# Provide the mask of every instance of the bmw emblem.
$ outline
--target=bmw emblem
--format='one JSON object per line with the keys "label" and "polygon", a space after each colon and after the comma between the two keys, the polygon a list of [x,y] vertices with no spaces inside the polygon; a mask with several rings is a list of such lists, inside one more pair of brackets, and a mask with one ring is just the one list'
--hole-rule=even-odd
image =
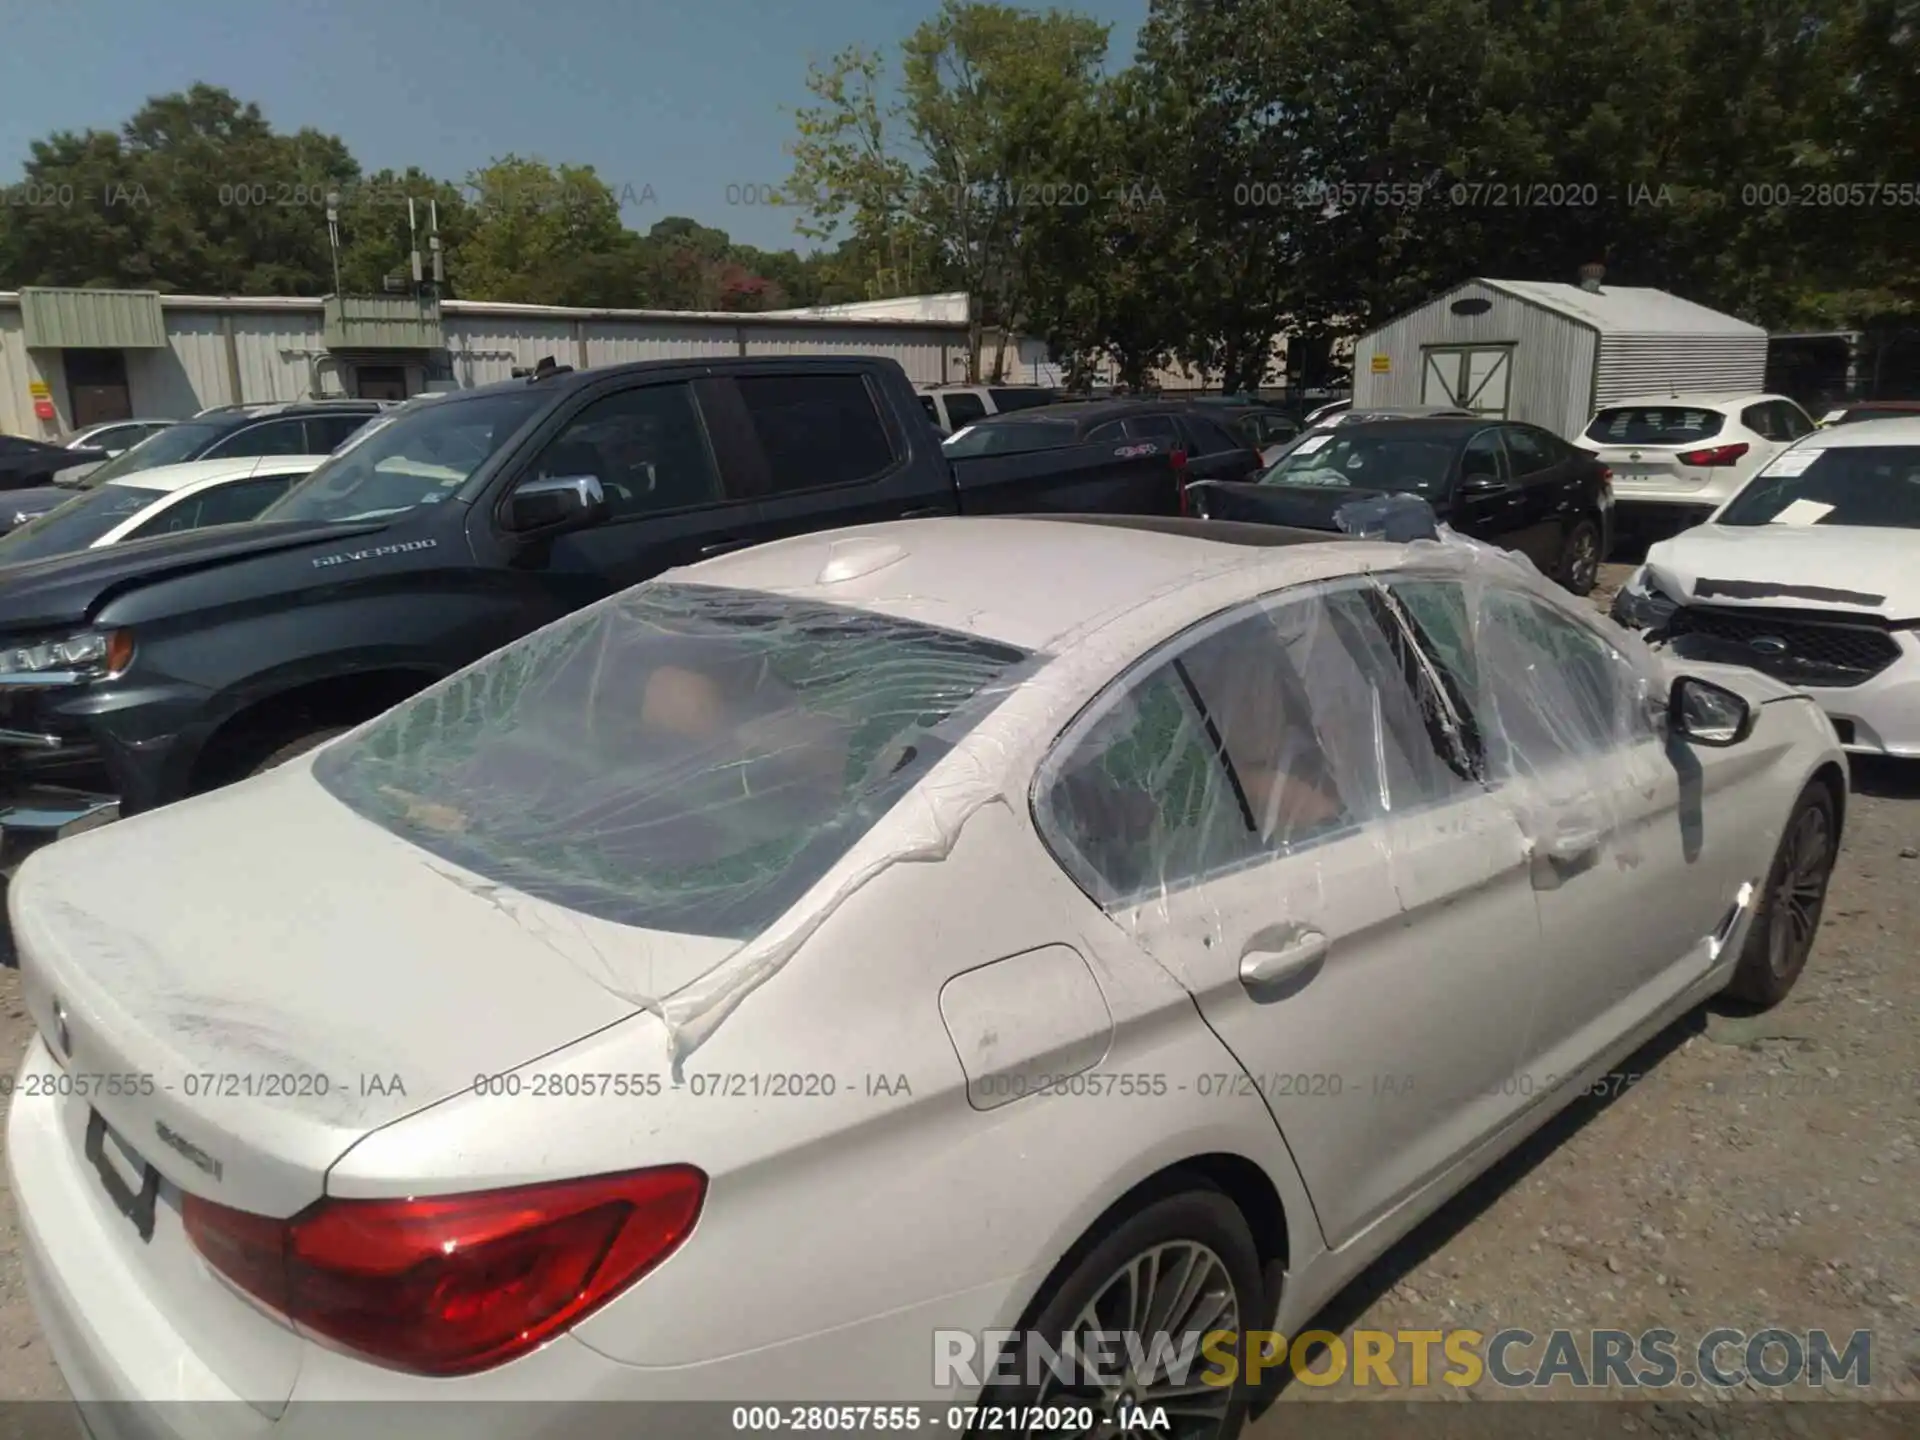
{"label": "bmw emblem", "polygon": [[72,1043],[67,1012],[62,1002],[56,996],[52,1002],[52,1009],[55,1026],[55,1041],[63,1059],[72,1059]]}
{"label": "bmw emblem", "polygon": [[1757,652],[1771,656],[1785,655],[1790,647],[1785,639],[1775,636],[1763,636],[1749,640],[1749,648]]}

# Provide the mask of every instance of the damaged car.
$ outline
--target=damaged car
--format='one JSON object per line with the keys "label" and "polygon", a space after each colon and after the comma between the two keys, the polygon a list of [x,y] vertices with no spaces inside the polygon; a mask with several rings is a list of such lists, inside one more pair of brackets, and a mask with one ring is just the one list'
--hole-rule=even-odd
{"label": "damaged car", "polygon": [[[81,1404],[226,1399],[228,1413],[288,1435],[325,1431],[340,1399],[545,1402],[485,1409],[488,1434],[581,1433],[597,1400],[914,1401],[1052,1406],[1067,1434],[1108,1434],[1130,1407],[1182,1436],[1234,1437],[1251,1401],[1244,1363],[1212,1384],[1173,1369],[1186,1336],[1299,1328],[1389,1245],[1688,1008],[1722,990],[1777,1003],[1806,966],[1846,806],[1842,755],[1816,705],[1767,676],[1704,664],[1677,671],[1514,556],[1450,537],[1399,542],[1179,518],[985,516],[900,521],[794,536],[673,570],[558,619],[273,771],[32,853],[8,893],[33,1039],[10,1111],[6,1146],[24,1260],[43,1333]],[[994,1380],[994,1354],[941,1386],[928,1338],[1013,1330],[1027,1348]],[[1170,1338],[1124,1375],[1090,1357],[1087,1331],[1125,1322]]]}
{"label": "damaged car", "polygon": [[1615,598],[1612,617],[1681,655],[1744,665],[1807,691],[1826,709],[1848,751],[1920,759],[1920,418],[1867,421],[1816,431],[1776,457],[1705,523],[1655,545]]}

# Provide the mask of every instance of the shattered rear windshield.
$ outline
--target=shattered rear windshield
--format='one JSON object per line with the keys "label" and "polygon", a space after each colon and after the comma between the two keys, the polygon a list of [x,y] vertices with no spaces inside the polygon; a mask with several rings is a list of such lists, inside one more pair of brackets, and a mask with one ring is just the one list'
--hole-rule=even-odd
{"label": "shattered rear windshield", "polygon": [[497,883],[601,919],[632,926],[745,940],[761,932],[820,878],[1009,690],[995,681],[1031,657],[1020,649],[888,616],[754,592],[655,582],[618,595],[511,645],[403,704],[315,759],[314,777],[349,808],[414,844]]}

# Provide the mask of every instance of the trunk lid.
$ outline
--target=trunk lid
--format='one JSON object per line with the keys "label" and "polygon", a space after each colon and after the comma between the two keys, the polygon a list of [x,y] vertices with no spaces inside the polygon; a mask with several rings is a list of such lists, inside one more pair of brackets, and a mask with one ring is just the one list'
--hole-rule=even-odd
{"label": "trunk lid", "polygon": [[1612,470],[1615,493],[1629,496],[1638,491],[1674,492],[1698,490],[1730,473],[1729,468],[1686,465],[1678,458],[1682,453],[1711,447],[1712,442],[1691,442],[1684,446],[1650,445],[1622,446],[1615,445],[1599,446],[1594,451],[1600,462]]}
{"label": "trunk lid", "polygon": [[250,782],[58,842],[25,861],[8,896],[32,1019],[71,1071],[153,1077],[153,1085],[94,1096],[94,1107],[172,1183],[233,1208],[289,1216],[321,1196],[331,1163],[366,1133],[634,1014],[640,1005],[615,993],[619,948],[640,949],[627,992],[644,995],[653,976],[668,990],[736,949],[738,942],[628,930],[517,896],[510,908],[492,897],[497,888],[383,831],[332,799],[299,761]]}
{"label": "trunk lid", "polygon": [[[185,1194],[280,1218],[320,1200],[331,1165],[366,1134],[631,1016],[641,1006],[616,994],[671,990],[737,948],[733,941],[642,932],[597,922],[491,886],[364,821],[319,787],[305,757],[252,781],[58,842],[26,859],[8,893],[27,1007],[47,1049],[73,1082],[59,1103],[60,1166],[94,1209],[112,1255],[208,1367],[264,1414],[276,1415],[292,1392],[305,1343],[283,1322],[242,1299],[196,1252],[179,1219]],[[127,1202],[150,1166],[156,1182],[152,1229],[144,1238]],[[125,1188],[118,1200],[102,1170],[102,1152]]]}

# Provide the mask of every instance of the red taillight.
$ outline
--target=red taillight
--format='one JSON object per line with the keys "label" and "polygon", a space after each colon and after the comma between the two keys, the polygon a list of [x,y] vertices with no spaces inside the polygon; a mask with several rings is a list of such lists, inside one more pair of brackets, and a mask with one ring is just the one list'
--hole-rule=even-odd
{"label": "red taillight", "polygon": [[1732,465],[1748,452],[1750,446],[1744,442],[1683,452],[1676,457],[1683,465],[1708,467]]}
{"label": "red taillight", "polygon": [[184,1227],[204,1258],[238,1286],[289,1318],[298,1328],[390,1367],[431,1375],[461,1375],[500,1364],[538,1345],[616,1296],[669,1256],[689,1235],[705,1200],[706,1176],[693,1167],[674,1166],[504,1190],[405,1200],[323,1200],[290,1220],[267,1219],[188,1196],[183,1212]]}

